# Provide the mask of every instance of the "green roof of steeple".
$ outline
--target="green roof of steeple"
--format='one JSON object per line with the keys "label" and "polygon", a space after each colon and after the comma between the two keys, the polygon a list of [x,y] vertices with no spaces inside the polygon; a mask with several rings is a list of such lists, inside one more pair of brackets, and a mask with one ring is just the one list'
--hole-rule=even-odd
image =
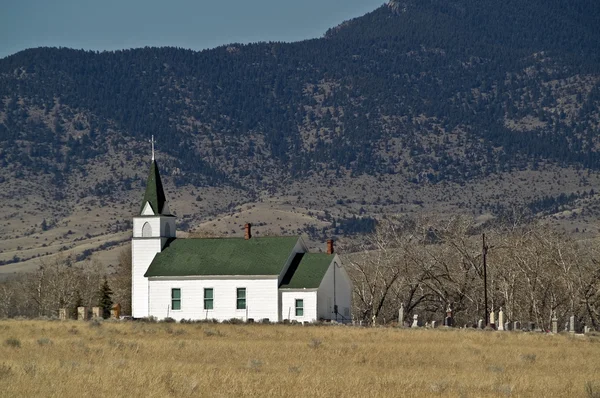
{"label": "green roof of steeple", "polygon": [[164,207],[166,200],[156,160],[153,160],[150,169],[147,181],[145,194],[141,205],[140,214],[141,214],[147,201],[149,202],[153,210],[156,215],[163,214]]}

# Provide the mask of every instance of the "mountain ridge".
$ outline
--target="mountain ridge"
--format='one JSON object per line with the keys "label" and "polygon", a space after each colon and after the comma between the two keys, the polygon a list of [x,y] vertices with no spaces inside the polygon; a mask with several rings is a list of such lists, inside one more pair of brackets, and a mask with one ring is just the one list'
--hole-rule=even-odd
{"label": "mountain ridge", "polygon": [[[590,216],[578,229],[595,222],[595,194],[587,195],[598,180],[600,111],[600,34],[593,23],[600,21],[600,12],[592,1],[467,1],[396,1],[328,30],[322,38],[290,43],[231,44],[200,52],[175,48],[147,48],[103,52],[48,48],[28,49],[0,60],[0,185],[9,204],[3,215],[2,238],[31,231],[31,227],[7,227],[16,214],[24,213],[19,195],[29,199],[27,224],[40,225],[42,218],[67,219],[78,205],[82,211],[93,203],[113,208],[116,220],[130,211],[125,199],[140,202],[135,196],[144,182],[150,134],[157,138],[161,166],[171,190],[184,190],[187,200],[215,194],[215,200],[201,209],[183,204],[181,214],[200,213],[186,218],[190,227],[198,226],[202,218],[227,214],[245,203],[256,204],[272,195],[310,211],[331,211],[340,219],[418,210],[420,201],[426,211],[462,211],[499,217],[505,210],[564,195],[577,195],[571,202],[558,201],[564,208],[585,200]],[[312,224],[333,231],[332,220],[301,221],[300,229]],[[518,178],[531,179],[530,187],[512,193]],[[7,242],[4,257],[21,252]],[[471,196],[460,192],[461,186],[476,190]],[[354,186],[359,192],[346,192],[342,185]],[[445,193],[454,190],[458,196],[449,199]],[[96,232],[108,231],[105,222]],[[495,181],[496,187],[487,187],[486,181]],[[547,181],[564,181],[559,187]]]}

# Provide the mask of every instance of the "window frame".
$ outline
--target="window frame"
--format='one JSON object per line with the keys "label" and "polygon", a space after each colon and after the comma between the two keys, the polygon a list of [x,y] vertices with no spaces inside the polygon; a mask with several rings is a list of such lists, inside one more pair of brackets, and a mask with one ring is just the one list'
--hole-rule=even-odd
{"label": "window frame", "polygon": [[[171,288],[171,310],[174,311],[181,311],[182,305],[182,295],[181,288]],[[178,296],[180,297],[175,297],[174,293],[176,292],[174,291],[178,291]],[[178,304],[178,309],[177,307],[176,309],[174,304],[177,302]]]}
{"label": "window frame", "polygon": [[[295,316],[298,317],[303,317],[304,315],[304,299],[295,299]],[[300,305],[300,306],[298,305],[299,303]]]}
{"label": "window frame", "polygon": [[[207,287],[203,288],[203,308],[205,311],[209,311],[214,310],[214,288],[210,287]],[[206,296],[207,291],[211,291],[211,297],[207,299],[207,294]],[[207,302],[210,302],[210,308],[207,307]]]}
{"label": "window frame", "polygon": [[[236,290],[236,310],[246,310],[247,308],[247,288],[245,287],[237,287]],[[240,300],[243,300],[243,307],[240,307]],[[240,291],[243,291],[243,297],[240,297]]]}

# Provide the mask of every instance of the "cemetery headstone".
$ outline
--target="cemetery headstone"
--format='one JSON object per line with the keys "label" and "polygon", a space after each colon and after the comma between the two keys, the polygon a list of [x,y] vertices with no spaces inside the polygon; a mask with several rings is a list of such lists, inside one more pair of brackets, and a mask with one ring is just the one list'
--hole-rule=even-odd
{"label": "cemetery headstone", "polygon": [[554,313],[552,319],[552,332],[553,334],[557,334],[558,332],[558,318],[556,317],[556,313]]}
{"label": "cemetery headstone", "polygon": [[431,328],[435,328],[433,329],[437,328],[437,323],[436,321],[432,321],[431,324]]}
{"label": "cemetery headstone", "polygon": [[492,310],[490,313],[489,320],[489,326],[493,329],[495,329],[495,313],[493,309]]}
{"label": "cemetery headstone", "polygon": [[83,320],[83,321],[87,320],[87,308],[85,307],[77,307],[77,319],[79,320]]}
{"label": "cemetery headstone", "polygon": [[510,321],[509,323],[508,321],[504,323],[504,330],[509,331],[511,330],[511,326]]}
{"label": "cemetery headstone", "polygon": [[501,307],[498,314],[498,330],[501,331],[505,330],[504,325],[504,314],[502,308],[503,307]]}
{"label": "cemetery headstone", "polygon": [[65,308],[60,308],[59,311],[59,319],[62,321],[66,321],[67,319],[67,309]]}
{"label": "cemetery headstone", "polygon": [[515,331],[519,331],[521,328],[521,323],[519,321],[515,321],[513,324],[513,330]]}
{"label": "cemetery headstone", "polygon": [[404,318],[404,307],[402,302],[399,311],[398,320],[398,324],[399,326],[403,326]]}
{"label": "cemetery headstone", "polygon": [[419,327],[418,315],[416,314],[414,315],[413,316],[413,322],[411,326],[412,327]]}
{"label": "cemetery headstone", "polygon": [[477,326],[479,329],[483,329],[484,327],[484,323],[482,319],[479,319],[478,324],[477,322]]}
{"label": "cemetery headstone", "polygon": [[446,310],[446,316],[444,320],[444,326],[449,327],[453,327],[453,312],[451,307],[449,303]]}
{"label": "cemetery headstone", "polygon": [[569,322],[569,332],[571,333],[575,333],[575,317],[574,315],[570,317]]}
{"label": "cemetery headstone", "polygon": [[102,316],[102,311],[101,307],[92,307],[92,316],[94,319],[101,318]]}

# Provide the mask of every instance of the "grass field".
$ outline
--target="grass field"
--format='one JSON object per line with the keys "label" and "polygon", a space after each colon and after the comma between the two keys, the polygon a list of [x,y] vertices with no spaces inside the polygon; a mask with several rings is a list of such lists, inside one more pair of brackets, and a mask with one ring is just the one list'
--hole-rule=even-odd
{"label": "grass field", "polygon": [[484,397],[600,397],[600,337],[452,330],[401,330],[390,328],[315,327],[311,326],[146,323],[128,322],[112,323],[4,320],[0,324],[0,397],[103,397],[272,396],[334,397],[357,396],[394,396],[417,397],[442,396]]}

